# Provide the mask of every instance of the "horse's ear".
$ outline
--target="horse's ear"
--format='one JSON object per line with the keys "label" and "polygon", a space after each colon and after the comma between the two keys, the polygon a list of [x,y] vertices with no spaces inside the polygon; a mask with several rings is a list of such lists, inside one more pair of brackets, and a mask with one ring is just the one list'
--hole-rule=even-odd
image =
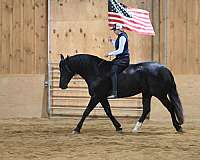
{"label": "horse's ear", "polygon": [[66,59],[67,59],[71,56],[67,55]]}
{"label": "horse's ear", "polygon": [[60,56],[61,60],[64,60],[64,57],[61,53]]}

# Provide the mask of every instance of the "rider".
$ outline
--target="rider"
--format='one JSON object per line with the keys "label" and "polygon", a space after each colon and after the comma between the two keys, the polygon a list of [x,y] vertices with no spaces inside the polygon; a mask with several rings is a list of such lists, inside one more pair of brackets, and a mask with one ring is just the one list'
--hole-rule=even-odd
{"label": "rider", "polygon": [[111,56],[116,56],[116,58],[112,60],[113,62],[112,69],[111,67],[111,72],[112,78],[111,76],[112,82],[112,92],[110,96],[107,98],[117,98],[117,74],[121,73],[126,67],[128,67],[130,61],[129,57],[128,40],[128,35],[124,32],[123,27],[123,25],[119,23],[116,23],[111,30],[113,30],[116,35],[118,36],[116,40],[112,40],[110,37],[109,41],[114,45],[116,50],[112,52],[110,52],[105,54],[106,57]]}

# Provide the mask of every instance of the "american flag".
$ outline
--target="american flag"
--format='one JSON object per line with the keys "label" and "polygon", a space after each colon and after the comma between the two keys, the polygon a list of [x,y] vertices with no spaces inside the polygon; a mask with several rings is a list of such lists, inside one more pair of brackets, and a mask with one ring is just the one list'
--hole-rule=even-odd
{"label": "american flag", "polygon": [[108,23],[111,28],[114,24],[119,23],[123,24],[123,27],[128,30],[131,31],[133,31],[143,35],[155,35],[155,33],[149,17],[149,12],[145,10],[134,8],[130,8],[123,4],[118,2],[117,0],[108,0]]}

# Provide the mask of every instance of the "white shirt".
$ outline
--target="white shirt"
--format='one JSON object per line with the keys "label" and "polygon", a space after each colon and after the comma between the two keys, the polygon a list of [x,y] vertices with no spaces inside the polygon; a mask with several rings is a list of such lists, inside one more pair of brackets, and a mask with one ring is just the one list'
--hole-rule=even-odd
{"label": "white shirt", "polygon": [[[119,48],[116,50],[112,52],[109,52],[108,55],[111,56],[115,56],[122,53],[123,52],[126,41],[126,38],[123,36],[121,36],[119,40]],[[115,47],[115,40],[112,40],[112,43]]]}

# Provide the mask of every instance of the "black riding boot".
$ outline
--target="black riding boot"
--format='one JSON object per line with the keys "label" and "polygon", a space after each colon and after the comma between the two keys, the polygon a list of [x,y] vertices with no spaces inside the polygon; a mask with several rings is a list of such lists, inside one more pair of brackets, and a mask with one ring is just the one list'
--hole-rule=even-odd
{"label": "black riding boot", "polygon": [[117,73],[114,73],[111,78],[112,82],[112,90],[111,95],[107,98],[117,98]]}

